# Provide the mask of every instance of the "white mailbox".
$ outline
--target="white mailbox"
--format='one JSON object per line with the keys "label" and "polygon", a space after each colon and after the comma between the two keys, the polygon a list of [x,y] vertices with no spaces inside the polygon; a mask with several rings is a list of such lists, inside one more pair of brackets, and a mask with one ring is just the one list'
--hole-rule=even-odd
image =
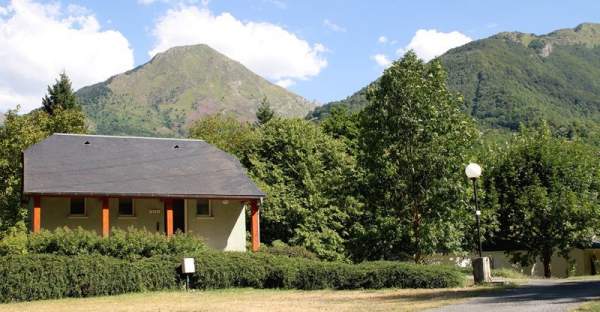
{"label": "white mailbox", "polygon": [[187,274],[195,273],[195,262],[194,258],[185,258],[183,259],[182,268],[182,273]]}

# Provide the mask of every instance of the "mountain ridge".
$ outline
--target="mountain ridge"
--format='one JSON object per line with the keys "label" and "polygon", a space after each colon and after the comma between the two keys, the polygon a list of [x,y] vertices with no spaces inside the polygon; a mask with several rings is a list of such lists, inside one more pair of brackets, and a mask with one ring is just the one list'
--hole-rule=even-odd
{"label": "mountain ridge", "polygon": [[241,120],[253,121],[259,104],[265,97],[276,112],[285,117],[304,117],[315,105],[303,98],[270,82],[254,73],[238,62],[233,60],[204,44],[175,47],[157,54],[148,62],[123,73],[115,75],[105,81],[79,89],[76,93],[87,116],[93,132],[104,134],[148,135],[153,136],[184,136],[189,126],[196,120],[205,115],[219,113],[230,114]]}
{"label": "mountain ridge", "polygon": [[[531,124],[543,119],[548,120],[557,133],[569,137],[581,137],[595,144],[600,144],[600,24],[584,23],[572,29],[560,29],[544,35],[538,35],[515,32],[504,32],[457,47],[446,52],[440,58],[448,74],[448,84],[451,89],[461,93],[465,99],[464,110],[477,120],[482,129],[516,130],[520,123]],[[325,117],[333,106],[346,106],[352,111],[360,111],[366,104],[366,91],[368,86],[378,82],[376,80],[343,100],[331,102],[317,108],[311,113],[312,117],[320,119]]]}

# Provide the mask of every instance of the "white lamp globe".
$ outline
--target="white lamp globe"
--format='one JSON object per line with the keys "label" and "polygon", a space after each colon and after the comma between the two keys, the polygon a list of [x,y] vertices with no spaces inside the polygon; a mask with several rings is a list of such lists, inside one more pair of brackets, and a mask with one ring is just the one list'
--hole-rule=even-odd
{"label": "white lamp globe", "polygon": [[466,166],[465,171],[466,176],[470,179],[475,179],[480,177],[481,175],[482,170],[480,166],[478,164],[474,163],[470,163],[468,164],[470,165]]}

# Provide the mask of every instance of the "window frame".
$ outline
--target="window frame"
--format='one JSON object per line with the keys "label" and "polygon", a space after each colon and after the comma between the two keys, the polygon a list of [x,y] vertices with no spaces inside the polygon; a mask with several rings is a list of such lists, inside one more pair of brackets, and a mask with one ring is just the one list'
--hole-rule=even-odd
{"label": "window frame", "polygon": [[[201,219],[209,219],[214,218],[212,206],[212,200],[208,199],[199,198],[195,199],[195,214],[196,218]],[[208,214],[199,214],[198,211],[198,204],[199,200],[206,200],[208,204]]]}
{"label": "window frame", "polygon": [[[85,197],[69,197],[69,212],[68,216],[69,218],[76,219],[87,218],[88,216],[87,202]],[[72,211],[72,207],[73,199],[80,200],[84,201],[83,202],[83,213],[81,214],[73,214]]]}
{"label": "window frame", "polygon": [[[123,219],[127,219],[136,218],[136,210],[135,199],[130,197],[125,197],[121,198],[117,198],[117,212],[118,218]],[[131,200],[131,214],[121,214],[120,204],[123,199],[126,199]]]}

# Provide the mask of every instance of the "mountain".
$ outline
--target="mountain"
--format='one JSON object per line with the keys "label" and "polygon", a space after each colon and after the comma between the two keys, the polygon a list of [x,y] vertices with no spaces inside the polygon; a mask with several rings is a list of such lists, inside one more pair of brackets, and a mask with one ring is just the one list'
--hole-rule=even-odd
{"label": "mountain", "polygon": [[[448,83],[450,88],[461,93],[465,99],[465,111],[473,116],[484,129],[516,130],[520,122],[531,123],[543,119],[547,119],[557,132],[566,136],[579,136],[600,145],[600,24],[584,23],[573,29],[558,30],[545,35],[539,35],[515,32],[503,32],[485,39],[475,41],[449,51],[440,57],[448,73]],[[366,87],[344,100],[328,103],[312,112],[313,117],[322,118],[327,115],[331,108],[338,105],[346,106],[356,112],[366,105]]]}
{"label": "mountain", "polygon": [[136,135],[147,136],[184,136],[188,126],[203,115],[218,113],[231,114],[241,120],[254,121],[256,109],[265,97],[275,112],[286,117],[303,117],[314,108],[314,104],[258,76],[239,63],[228,58],[206,45],[192,45],[172,48],[153,57],[149,62],[129,71],[112,77],[106,81],[80,89],[76,93],[89,120],[92,131],[101,134]]}
{"label": "mountain", "polygon": [[5,118],[4,114],[0,112],[0,125],[2,125],[5,119]]}

